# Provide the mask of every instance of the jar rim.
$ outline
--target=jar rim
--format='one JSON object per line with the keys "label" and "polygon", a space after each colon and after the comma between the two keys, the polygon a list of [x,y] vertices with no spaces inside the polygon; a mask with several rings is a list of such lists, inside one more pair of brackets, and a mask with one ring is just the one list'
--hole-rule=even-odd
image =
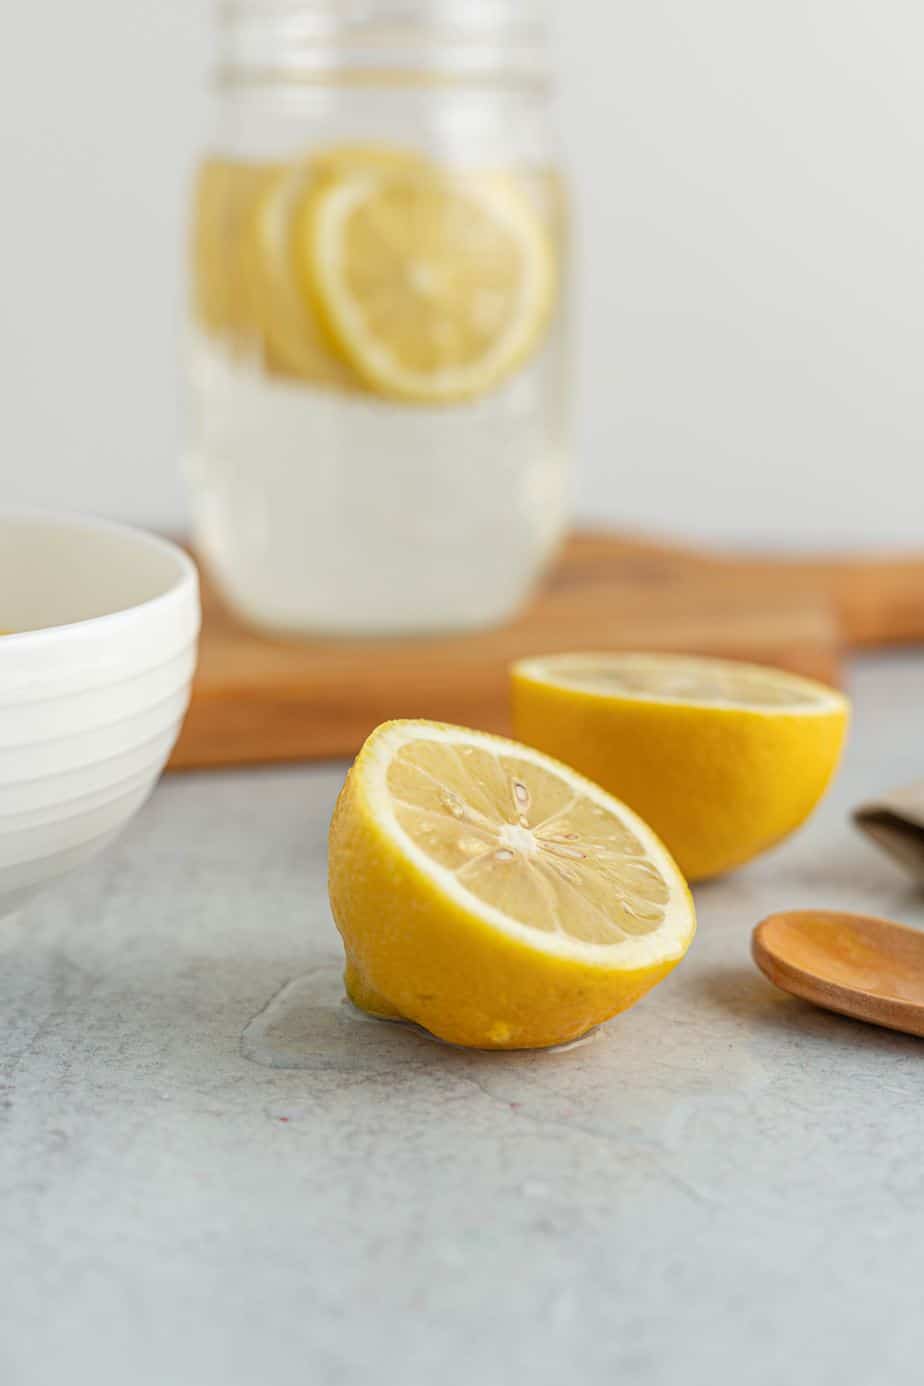
{"label": "jar rim", "polygon": [[370,76],[376,72],[408,77],[447,76],[468,79],[502,76],[538,80],[548,77],[547,30],[544,0],[221,0],[217,7],[223,78],[233,80],[304,78],[346,70]]}

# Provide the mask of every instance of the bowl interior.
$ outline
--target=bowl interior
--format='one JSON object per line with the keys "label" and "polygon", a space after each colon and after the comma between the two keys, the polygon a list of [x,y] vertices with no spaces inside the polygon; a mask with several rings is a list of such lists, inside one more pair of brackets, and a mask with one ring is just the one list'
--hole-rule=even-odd
{"label": "bowl interior", "polygon": [[0,632],[16,634],[79,622],[125,610],[153,600],[171,591],[191,572],[191,562],[172,545],[149,534],[97,520],[0,514]]}

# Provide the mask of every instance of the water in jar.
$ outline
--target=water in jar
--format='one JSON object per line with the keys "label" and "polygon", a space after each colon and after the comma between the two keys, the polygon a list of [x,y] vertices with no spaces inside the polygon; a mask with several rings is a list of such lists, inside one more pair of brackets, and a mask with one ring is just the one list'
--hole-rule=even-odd
{"label": "water in jar", "polygon": [[566,386],[563,357],[563,187],[535,121],[496,94],[465,90],[388,93],[363,83],[353,92],[312,84],[294,92],[237,91],[221,144],[200,165],[194,196],[189,360],[193,421],[190,459],[197,543],[228,598],[245,618],[276,631],[315,634],[426,632],[502,622],[523,602],[561,537],[567,469]]}

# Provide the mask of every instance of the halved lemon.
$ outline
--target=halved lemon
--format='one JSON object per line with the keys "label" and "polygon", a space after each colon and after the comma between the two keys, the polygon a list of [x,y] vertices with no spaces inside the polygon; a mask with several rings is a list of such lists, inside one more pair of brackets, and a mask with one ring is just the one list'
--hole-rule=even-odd
{"label": "halved lemon", "polygon": [[371,388],[386,396],[422,403],[447,403],[481,395],[504,380],[536,349],[543,335],[555,297],[556,265],[551,242],[536,209],[510,178],[499,175],[456,175],[422,163],[409,166],[385,161],[376,166],[360,163],[336,164],[305,201],[296,226],[295,255],[305,285],[344,356]]}
{"label": "halved lemon", "polygon": [[628,802],[663,839],[690,881],[712,876],[742,864],[798,827],[818,803],[835,771],[845,739],[850,705],[842,695],[819,683],[778,670],[731,661],[664,654],[566,654],[522,661],[512,668],[514,730],[524,741],[568,762]]}
{"label": "halved lemon", "polygon": [[659,839],[632,811],[582,776],[532,749],[480,732],[421,721],[387,722],[370,736],[349,773],[332,819],[329,844],[329,885],[333,913],[345,945],[347,991],[355,1003],[376,1015],[413,1020],[449,1042],[487,1048],[530,1048],[567,1042],[636,1002],[683,959],[695,931],[694,908],[684,879]]}

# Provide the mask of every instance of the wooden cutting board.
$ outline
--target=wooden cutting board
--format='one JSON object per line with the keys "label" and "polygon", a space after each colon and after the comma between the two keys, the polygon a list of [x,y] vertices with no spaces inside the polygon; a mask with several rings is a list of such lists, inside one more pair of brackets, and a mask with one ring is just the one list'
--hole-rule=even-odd
{"label": "wooden cutting board", "polygon": [[544,652],[586,649],[656,649],[721,655],[772,664],[837,684],[842,646],[924,638],[924,559],[801,562],[732,558],[601,533],[575,534],[535,602],[506,628],[471,635],[422,640],[291,643],[262,637],[237,623],[204,580],[204,618],[199,665],[190,712],[172,761],[174,769],[352,755],[373,726],[390,717],[427,717],[509,732],[506,668],[511,659]]}

